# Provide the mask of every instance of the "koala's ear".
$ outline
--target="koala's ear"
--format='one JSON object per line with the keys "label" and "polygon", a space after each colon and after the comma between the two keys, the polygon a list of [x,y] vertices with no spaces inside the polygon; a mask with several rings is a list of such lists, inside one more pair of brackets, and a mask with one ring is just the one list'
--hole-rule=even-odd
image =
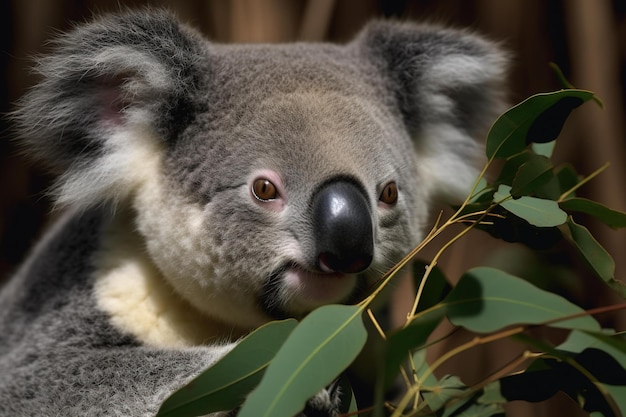
{"label": "koala's ear", "polygon": [[39,60],[36,70],[41,79],[20,101],[14,114],[19,138],[26,152],[45,161],[55,169],[64,173],[54,191],[59,202],[87,205],[112,197],[117,198],[127,193],[138,179],[147,156],[164,147],[174,138],[194,114],[194,92],[199,91],[201,67],[206,56],[203,42],[197,34],[182,26],[167,12],[147,10],[138,12],[106,16],[77,28],[56,40],[51,54]]}
{"label": "koala's ear", "polygon": [[503,84],[507,58],[497,45],[478,36],[462,31],[446,29],[434,26],[378,21],[366,27],[356,42],[362,52],[379,70],[387,81],[398,110],[411,136],[415,139],[418,168],[422,174],[422,179],[433,195],[449,200],[464,199],[476,177],[482,153],[476,139],[482,139],[499,113],[504,110]]}

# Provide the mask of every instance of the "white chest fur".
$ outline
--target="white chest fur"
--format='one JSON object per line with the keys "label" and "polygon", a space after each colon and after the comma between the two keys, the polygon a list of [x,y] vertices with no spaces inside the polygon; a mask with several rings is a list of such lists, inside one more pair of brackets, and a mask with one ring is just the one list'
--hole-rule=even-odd
{"label": "white chest fur", "polygon": [[165,281],[157,268],[145,253],[142,240],[133,229],[132,222],[118,214],[117,219],[107,227],[99,253],[95,256],[95,294],[98,306],[111,317],[112,323],[121,330],[131,334],[147,345],[163,347],[182,347],[231,341],[241,336],[242,332],[209,317],[199,312],[179,296]]}

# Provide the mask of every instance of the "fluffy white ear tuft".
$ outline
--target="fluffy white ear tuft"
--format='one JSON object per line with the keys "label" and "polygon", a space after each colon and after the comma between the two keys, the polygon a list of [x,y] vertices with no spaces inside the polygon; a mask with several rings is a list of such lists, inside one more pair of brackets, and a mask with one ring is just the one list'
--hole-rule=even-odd
{"label": "fluffy white ear tuft", "polygon": [[[422,75],[421,82],[423,89],[420,95],[424,109],[421,128],[416,131],[416,145],[418,152],[418,166],[424,178],[429,178],[430,195],[439,200],[449,203],[460,203],[466,198],[477,178],[481,167],[486,161],[482,144],[490,126],[505,107],[500,83],[504,76],[506,64],[506,58],[494,47],[493,51],[480,56],[457,53],[436,59]],[[485,49],[489,51],[489,45],[477,38]]]}
{"label": "fluffy white ear tuft", "polygon": [[103,16],[58,38],[50,55],[42,58],[36,68],[42,80],[24,96],[13,116],[18,129],[20,142],[29,154],[47,163],[62,175],[54,192],[60,204],[76,203],[84,206],[112,198],[119,199],[137,184],[147,164],[152,168],[154,158],[150,154],[171,142],[194,116],[196,105],[188,91],[199,90],[208,64],[204,61],[206,44],[197,33],[178,23],[175,17],[165,12],[147,10],[143,12]]}
{"label": "fluffy white ear tuft", "polygon": [[467,137],[467,133],[463,132],[448,124],[435,124],[425,127],[423,132],[424,138],[417,138],[418,145],[416,157],[416,162],[426,193],[437,201],[452,204],[459,204],[466,198],[478,177],[481,166],[485,161],[482,148],[479,143]]}
{"label": "fluffy white ear tuft", "polygon": [[71,205],[79,207],[86,207],[104,200],[116,202],[123,200],[150,177],[158,176],[162,155],[164,154],[163,145],[156,134],[147,127],[139,125],[135,127],[120,129],[108,137],[101,151],[101,156],[95,159],[77,162],[75,166],[71,166],[58,180],[52,192],[58,205]]}
{"label": "fluffy white ear tuft", "polygon": [[504,110],[503,85],[507,64],[507,57],[496,44],[466,31],[452,30],[434,26],[382,21],[373,23],[363,31],[358,44],[361,49],[388,79],[391,90],[395,96],[400,114],[410,134],[414,138],[417,152],[417,163],[432,196],[457,201],[465,197],[476,178],[482,152],[476,140],[482,139],[499,113]]}

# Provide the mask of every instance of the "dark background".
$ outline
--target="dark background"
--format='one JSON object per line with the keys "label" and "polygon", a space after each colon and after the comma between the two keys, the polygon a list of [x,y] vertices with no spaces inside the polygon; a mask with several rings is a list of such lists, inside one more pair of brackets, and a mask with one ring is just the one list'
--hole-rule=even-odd
{"label": "dark background", "polygon": [[[501,42],[513,55],[509,84],[509,99],[513,104],[532,94],[560,88],[560,84],[548,66],[549,61],[557,63],[575,86],[594,91],[605,102],[605,110],[590,103],[576,111],[566,125],[556,153],[556,160],[573,162],[581,174],[589,174],[608,161],[612,166],[582,191],[583,195],[626,212],[625,78],[626,74],[626,0],[417,0],[395,1],[358,0],[274,0],[154,1],[2,0],[0,7],[0,112],[6,114],[16,99],[36,81],[29,72],[32,55],[46,51],[46,40],[97,13],[144,5],[166,6],[214,40],[222,42],[276,42],[300,40],[315,41],[347,41],[370,19],[383,16],[426,21],[471,28]],[[0,283],[16,266],[50,220],[51,203],[44,193],[53,178],[21,156],[11,141],[10,124],[5,116],[0,121]],[[583,306],[597,306],[617,301],[603,286],[588,278],[585,268],[565,249],[542,254],[540,260],[548,260],[549,268],[533,269],[536,259],[522,248],[501,245],[487,236],[476,234],[455,247],[441,263],[453,281],[466,267],[481,264],[495,264],[536,280],[549,275],[541,284],[548,287],[554,277],[564,294]],[[471,382],[510,359],[520,346],[492,346],[452,362],[447,370],[462,375]],[[616,276],[626,279],[626,231],[615,232],[593,222],[586,224],[615,258],[617,266]],[[546,406],[515,404],[509,415],[545,415],[577,415],[567,408],[568,399],[558,398]],[[603,318],[606,324],[626,329],[626,316],[619,314]],[[569,267],[584,279],[580,280],[564,270]]]}

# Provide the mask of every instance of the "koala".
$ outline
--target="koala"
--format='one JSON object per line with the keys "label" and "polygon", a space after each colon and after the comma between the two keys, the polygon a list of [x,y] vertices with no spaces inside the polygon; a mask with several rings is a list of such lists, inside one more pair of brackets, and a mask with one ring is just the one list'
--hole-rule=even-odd
{"label": "koala", "polygon": [[[210,42],[166,11],[148,9],[101,16],[59,37],[36,67],[40,80],[21,100],[13,116],[23,151],[49,165],[60,177],[51,191],[62,213],[0,293],[0,416],[153,416],[165,398],[229,351],[249,331],[273,319],[301,318],[322,304],[359,302],[382,274],[421,240],[433,202],[464,197],[476,177],[475,162],[481,153],[477,140],[501,109],[506,56],[497,45],[468,32],[410,23],[375,21],[346,44],[302,43],[271,45],[229,45]],[[337,415],[333,388],[311,400],[303,415]]]}

